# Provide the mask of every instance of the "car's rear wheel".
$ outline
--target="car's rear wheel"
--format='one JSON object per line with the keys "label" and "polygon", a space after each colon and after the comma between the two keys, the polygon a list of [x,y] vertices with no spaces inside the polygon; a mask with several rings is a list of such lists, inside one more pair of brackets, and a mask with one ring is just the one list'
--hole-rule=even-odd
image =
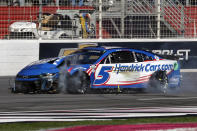
{"label": "car's rear wheel", "polygon": [[151,79],[150,80],[150,85],[151,89],[152,87],[156,88],[161,92],[165,94],[166,94],[169,89],[168,84],[168,78],[166,72],[162,71],[163,72],[158,72],[152,75]]}
{"label": "car's rear wheel", "polygon": [[168,78],[166,74],[164,72],[159,80],[161,93],[162,91],[165,95],[167,93],[168,89]]}

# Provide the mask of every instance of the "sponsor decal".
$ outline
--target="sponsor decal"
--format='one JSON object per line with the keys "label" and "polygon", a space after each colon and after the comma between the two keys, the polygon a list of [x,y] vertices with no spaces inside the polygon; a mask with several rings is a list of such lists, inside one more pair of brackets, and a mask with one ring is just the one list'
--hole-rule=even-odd
{"label": "sponsor decal", "polygon": [[102,66],[102,67],[99,72],[97,77],[94,82],[94,85],[101,85],[107,83],[110,78],[110,76],[109,72],[116,72],[116,74],[122,73],[125,72],[152,72],[160,70],[165,71],[172,70],[174,69],[174,65],[172,64],[145,64],[147,65],[139,64],[135,64],[127,65],[121,64],[117,64],[114,66]]}
{"label": "sponsor decal", "polygon": [[145,64],[147,65],[139,64],[134,64],[128,65],[116,64],[116,66],[115,66],[113,71],[117,73],[117,74],[121,72],[145,72],[143,71],[148,72],[153,71],[164,70],[162,71],[172,70],[174,68],[173,64],[156,64],[158,65],[152,64]]}

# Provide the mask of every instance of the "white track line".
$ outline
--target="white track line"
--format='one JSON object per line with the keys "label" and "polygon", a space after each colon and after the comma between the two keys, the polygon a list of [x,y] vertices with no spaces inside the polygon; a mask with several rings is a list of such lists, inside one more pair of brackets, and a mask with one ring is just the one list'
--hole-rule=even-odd
{"label": "white track line", "polygon": [[172,98],[168,97],[169,98],[150,98],[142,99],[144,98],[140,99],[136,99],[140,101],[144,101],[157,100],[180,100],[193,99],[197,99],[197,97],[188,97],[182,98],[178,98],[170,97]]}
{"label": "white track line", "polygon": [[[186,106],[184,107],[154,107],[134,108],[124,108],[96,109],[88,109],[89,113],[78,110],[71,110],[73,111],[77,111],[79,112],[59,112],[54,110],[49,113],[48,111],[44,111],[40,112],[41,111],[35,112],[37,111],[31,112],[4,112],[0,112],[0,123],[11,122],[40,121],[74,121],[95,120],[110,120],[116,118],[126,119],[134,117],[150,117],[171,116],[185,116],[189,114],[190,115],[197,115],[197,107],[195,106]],[[72,111],[70,110],[61,110],[64,111]],[[102,111],[102,112],[99,111],[103,110]],[[112,111],[117,111],[115,112]]]}
{"label": "white track line", "polygon": [[181,69],[180,72],[197,72],[197,69]]}
{"label": "white track line", "polygon": [[111,119],[11,119],[1,120],[0,118],[0,123],[15,122],[31,122],[29,121],[34,122],[40,122],[44,121],[42,122],[48,121],[46,122],[53,121],[51,122],[57,121],[55,122],[61,121],[59,122],[66,121],[90,121],[103,120],[103,121],[106,120],[113,120]]}

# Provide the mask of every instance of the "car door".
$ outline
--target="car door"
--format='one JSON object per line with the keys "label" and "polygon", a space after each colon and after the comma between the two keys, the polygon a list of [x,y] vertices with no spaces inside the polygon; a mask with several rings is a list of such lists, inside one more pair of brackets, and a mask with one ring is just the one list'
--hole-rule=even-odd
{"label": "car door", "polygon": [[118,51],[110,53],[98,66],[95,71],[95,79],[93,85],[94,86],[109,87],[126,86],[132,84],[136,83],[135,82],[138,78],[139,77],[138,72],[134,71],[135,60],[133,52],[129,50],[125,51]]}
{"label": "car door", "polygon": [[154,65],[155,61],[152,60],[154,60],[153,57],[142,52],[134,52],[134,53],[136,60],[137,64],[141,67],[140,71],[138,71],[139,75],[139,79],[138,77],[137,81],[142,82],[147,82],[151,76],[154,71],[151,71],[152,69],[151,70],[152,66],[150,65]]}

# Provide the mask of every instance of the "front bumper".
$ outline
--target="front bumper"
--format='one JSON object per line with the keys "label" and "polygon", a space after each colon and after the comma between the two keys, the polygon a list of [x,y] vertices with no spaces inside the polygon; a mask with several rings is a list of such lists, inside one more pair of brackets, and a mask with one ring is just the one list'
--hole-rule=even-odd
{"label": "front bumper", "polygon": [[18,74],[15,80],[15,83],[13,87],[11,87],[13,92],[18,93],[26,93],[33,92],[31,93],[42,92],[46,92],[50,91],[57,90],[58,86],[58,78],[56,73],[55,75],[41,76],[37,77],[37,79],[34,75],[34,77],[30,76],[19,76]]}

